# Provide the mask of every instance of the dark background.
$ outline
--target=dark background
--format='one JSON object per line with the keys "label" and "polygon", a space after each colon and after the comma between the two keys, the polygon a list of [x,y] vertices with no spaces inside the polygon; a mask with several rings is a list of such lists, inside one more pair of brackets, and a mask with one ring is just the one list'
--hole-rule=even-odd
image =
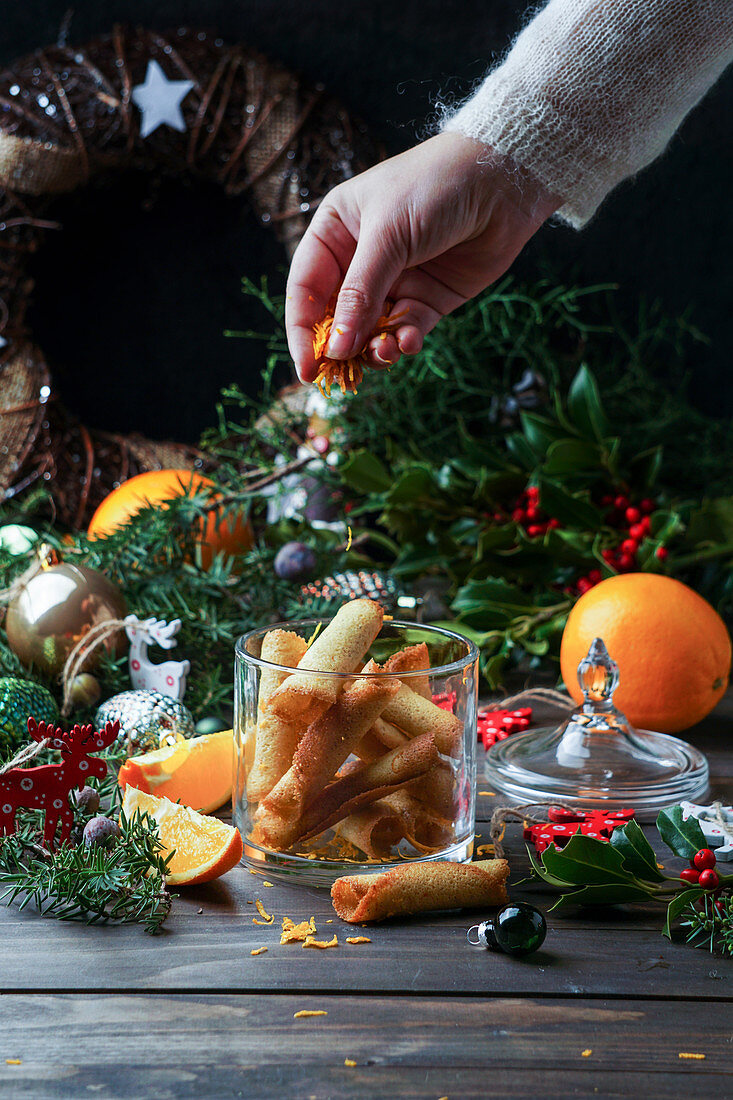
{"label": "dark background", "polygon": [[[223,337],[223,329],[268,328],[266,315],[239,293],[240,276],[270,272],[274,290],[282,282],[285,257],[270,233],[255,223],[245,205],[191,184],[166,184],[153,196],[148,180],[130,178],[59,201],[56,212],[65,221],[62,233],[50,234],[34,265],[37,288],[31,324],[69,404],[92,425],[192,440],[211,419],[219,387],[233,379],[255,391],[263,353],[258,345]],[[327,0],[112,0],[77,0],[68,41],[75,44],[108,31],[116,20],[165,29],[184,24],[216,29],[223,37],[253,45],[337,95],[395,152],[425,133],[436,98],[464,95],[506,45],[520,24],[525,3],[492,0],[480,5],[465,0],[371,0],[358,3]],[[536,278],[549,263],[559,279],[618,283],[621,312],[632,319],[642,299],[659,300],[670,314],[687,311],[712,342],[695,350],[691,391],[695,404],[714,415],[729,416],[733,410],[730,358],[730,271],[732,153],[729,141],[733,78],[729,72],[687,121],[663,158],[634,181],[618,189],[582,234],[556,225],[543,228],[515,267],[521,277]],[[64,0],[16,0],[3,6],[2,64],[53,41],[69,4]]]}

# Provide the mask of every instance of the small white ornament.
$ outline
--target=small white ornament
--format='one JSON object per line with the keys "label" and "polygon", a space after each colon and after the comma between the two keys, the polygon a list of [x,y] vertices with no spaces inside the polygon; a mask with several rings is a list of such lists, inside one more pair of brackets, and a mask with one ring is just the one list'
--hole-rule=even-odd
{"label": "small white ornament", "polygon": [[143,621],[139,620],[135,615],[128,615],[125,620],[125,630],[130,641],[129,666],[130,678],[134,689],[154,691],[177,700],[182,700],[186,689],[186,678],[191,666],[187,659],[181,662],[171,661],[155,664],[148,659],[147,652],[148,646],[155,644],[169,650],[177,645],[175,637],[181,626],[181,619],[176,619],[168,623],[164,620],[157,620],[153,617]]}
{"label": "small white ornament", "polygon": [[145,82],[134,87],[132,91],[132,100],[141,112],[140,134],[143,139],[164,124],[180,132],[186,131],[186,125],[181,111],[180,104],[196,83],[190,80],[169,80],[157,61],[149,60],[147,68]]}
{"label": "small white ornament", "polygon": [[[709,848],[714,849],[718,861],[733,861],[733,807],[716,804],[712,806],[703,806],[684,801],[680,803],[683,813],[683,821],[691,817],[697,819]],[[722,819],[723,825],[719,824]]]}

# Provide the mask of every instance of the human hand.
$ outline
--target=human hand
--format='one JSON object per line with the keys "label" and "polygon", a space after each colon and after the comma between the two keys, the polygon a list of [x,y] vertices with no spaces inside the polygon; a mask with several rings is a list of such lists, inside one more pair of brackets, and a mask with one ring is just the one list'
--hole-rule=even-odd
{"label": "human hand", "polygon": [[425,335],[446,315],[501,276],[542,223],[561,205],[561,200],[481,143],[457,133],[446,132],[376,166],[333,189],[322,202],[293,257],[287,285],[286,324],[289,348],[302,382],[313,382],[317,372],[313,352],[313,325],[322,319],[336,291],[338,295],[327,355],[343,360],[363,351],[388,298],[394,303],[390,314],[408,311],[404,320],[384,340],[373,339],[366,350],[367,361],[376,368],[396,363],[401,354],[414,355],[420,350]]}

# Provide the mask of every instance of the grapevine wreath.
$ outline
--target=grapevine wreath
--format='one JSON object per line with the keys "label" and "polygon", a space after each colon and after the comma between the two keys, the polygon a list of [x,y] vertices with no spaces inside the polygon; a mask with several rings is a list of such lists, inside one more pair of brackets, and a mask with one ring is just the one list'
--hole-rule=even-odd
{"label": "grapevine wreath", "polygon": [[336,184],[375,161],[380,154],[362,124],[356,123],[338,102],[243,45],[229,46],[214,34],[182,28],[166,35],[143,29],[116,29],[78,49],[61,43],[33,53],[0,74],[0,503],[44,478],[49,484],[59,520],[80,528],[115,484],[150,468],[192,466],[198,453],[191,447],[89,430],[56,401],[46,360],[24,320],[33,286],[27,272],[28,257],[40,246],[45,231],[59,226],[44,218],[50,195],[73,191],[106,174],[135,169],[154,175],[190,175],[218,183],[226,193],[250,202],[261,222],[272,227],[288,253],[292,253],[318,201]]}

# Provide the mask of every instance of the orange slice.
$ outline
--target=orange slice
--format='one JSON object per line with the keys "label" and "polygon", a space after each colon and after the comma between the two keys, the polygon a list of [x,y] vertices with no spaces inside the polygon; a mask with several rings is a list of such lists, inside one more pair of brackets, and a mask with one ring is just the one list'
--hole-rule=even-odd
{"label": "orange slice", "polygon": [[158,825],[160,839],[166,851],[173,853],[167,880],[168,885],[192,885],[210,881],[221,876],[238,864],[242,857],[243,847],[239,831],[215,818],[202,815],[189,808],[138,790],[131,786],[127,786],[121,808],[129,818],[137,810],[151,816]]}
{"label": "orange slice", "polygon": [[232,795],[232,774],[233,734],[230,730],[179,741],[173,744],[126,760],[121,767],[118,776],[118,784],[123,791],[129,784],[141,791],[163,797],[205,813],[213,812],[225,804]]}

